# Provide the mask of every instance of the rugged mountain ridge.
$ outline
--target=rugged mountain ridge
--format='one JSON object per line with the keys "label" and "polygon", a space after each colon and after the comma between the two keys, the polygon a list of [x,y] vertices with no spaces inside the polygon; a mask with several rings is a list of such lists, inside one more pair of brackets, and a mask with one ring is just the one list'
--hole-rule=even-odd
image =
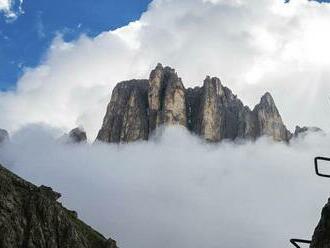
{"label": "rugged mountain ridge", "polygon": [[190,88],[186,89],[174,69],[158,64],[155,69],[151,72],[148,80],[132,80],[119,83],[114,89],[104,118],[102,127],[98,133],[97,140],[104,142],[116,143],[140,140],[148,140],[156,128],[162,125],[181,125],[210,142],[218,142],[224,139],[249,139],[254,140],[261,136],[266,135],[277,141],[289,141],[293,135],[287,129],[283,122],[280,114],[270,93],[266,93],[261,99],[259,104],[252,110],[233,94],[230,89],[222,85],[219,78],[206,76],[202,87]]}
{"label": "rugged mountain ridge", "polygon": [[57,200],[61,195],[50,188],[45,186],[38,187],[22,179],[0,165],[0,247],[11,248],[59,248],[117,248],[116,242],[111,239],[106,240],[103,236],[78,219],[76,212],[68,210],[61,205]]}

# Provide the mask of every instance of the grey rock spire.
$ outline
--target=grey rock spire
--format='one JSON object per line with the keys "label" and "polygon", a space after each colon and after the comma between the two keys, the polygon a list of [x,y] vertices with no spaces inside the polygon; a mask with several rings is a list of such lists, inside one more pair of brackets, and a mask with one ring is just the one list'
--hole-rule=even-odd
{"label": "grey rock spire", "polygon": [[162,125],[181,125],[210,142],[218,142],[225,139],[235,140],[240,139],[254,140],[261,136],[269,136],[278,141],[289,141],[292,135],[285,126],[273,99],[270,93],[266,93],[261,99],[259,104],[252,110],[243,104],[230,89],[222,85],[219,78],[206,76],[202,87],[190,88],[186,89],[174,69],[159,64],[152,71],[148,80],[134,80],[121,82],[114,88],[110,102],[107,108],[102,127],[96,139],[105,142],[127,142],[139,140],[147,140],[155,129]]}
{"label": "grey rock spire", "polygon": [[158,126],[163,124],[167,125],[178,124],[186,127],[187,121],[186,109],[185,94],[185,89],[180,78],[178,76],[174,69],[167,67],[163,68],[162,64],[158,64],[156,68],[151,72],[149,80],[148,96],[149,116],[149,132],[151,132]]}
{"label": "grey rock spire", "polygon": [[288,141],[291,139],[292,135],[287,129],[283,123],[282,119],[280,114],[270,93],[266,92],[262,97],[259,104],[255,106],[253,111],[256,117],[257,121],[256,136],[259,137],[263,135],[273,137],[274,140],[279,141]]}

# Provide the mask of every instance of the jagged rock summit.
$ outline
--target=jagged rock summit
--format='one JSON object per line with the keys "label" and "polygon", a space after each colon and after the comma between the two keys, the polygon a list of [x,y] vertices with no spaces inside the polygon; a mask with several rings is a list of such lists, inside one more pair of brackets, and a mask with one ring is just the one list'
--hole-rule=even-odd
{"label": "jagged rock summit", "polygon": [[0,129],[0,143],[2,143],[8,140],[9,140],[9,133],[4,129]]}
{"label": "jagged rock summit", "polygon": [[69,138],[71,142],[76,143],[87,142],[87,135],[83,128],[79,127],[72,129],[69,133]]}
{"label": "jagged rock summit", "polygon": [[152,71],[148,80],[133,80],[121,82],[115,87],[103,121],[103,125],[98,134],[97,140],[104,142],[116,143],[140,140],[148,140],[154,130],[161,125],[182,125],[192,132],[211,142],[218,142],[224,139],[247,139],[254,140],[263,135],[269,136],[278,141],[289,141],[292,136],[283,123],[281,116],[270,93],[265,94],[253,110],[243,104],[230,89],[222,85],[219,78],[206,76],[202,87],[190,88],[186,89],[174,69],[158,64],[156,68]]}
{"label": "jagged rock summit", "polygon": [[82,248],[117,248],[116,242],[111,239],[106,240],[103,236],[78,219],[76,212],[68,210],[61,205],[57,200],[61,195],[50,188],[45,186],[38,187],[20,178],[2,166],[0,164],[0,247],[7,248]]}

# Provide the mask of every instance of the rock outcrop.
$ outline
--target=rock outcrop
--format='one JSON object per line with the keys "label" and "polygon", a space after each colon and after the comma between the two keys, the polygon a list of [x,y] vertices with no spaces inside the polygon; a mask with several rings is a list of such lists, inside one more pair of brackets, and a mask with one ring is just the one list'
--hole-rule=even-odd
{"label": "rock outcrop", "polygon": [[260,104],[256,105],[253,111],[256,117],[257,121],[257,125],[256,130],[257,130],[256,137],[262,136],[264,135],[273,137],[276,141],[283,141],[283,140],[287,141],[291,139],[292,135],[286,128],[284,124],[277,108],[271,94],[267,92],[261,99]]}
{"label": "rock outcrop", "polygon": [[78,127],[73,129],[69,132],[69,138],[70,142],[75,143],[87,142],[87,135],[85,131],[81,128]]}
{"label": "rock outcrop", "polygon": [[60,194],[45,186],[38,187],[18,177],[5,168],[0,165],[0,247],[9,248],[59,248],[117,248],[116,242],[111,239],[107,240],[100,234],[78,219],[76,212],[68,210],[61,205],[57,200],[60,196]]}
{"label": "rock outcrop", "polygon": [[204,82],[203,86],[187,90],[188,114],[188,127],[190,131],[199,135],[209,141],[216,142],[225,139],[229,139],[233,140],[238,139],[257,139],[257,115],[246,106],[233,94],[231,90],[223,85],[218,78],[213,78],[207,77]]}
{"label": "rock outcrop", "polygon": [[106,114],[104,118],[103,125],[96,139],[104,142],[112,142],[116,143],[120,142],[133,141],[141,139],[148,139],[149,130],[148,111],[148,89],[149,85],[148,80],[132,80],[119,83],[114,89],[112,95],[110,103],[108,105]]}
{"label": "rock outcrop", "polygon": [[329,198],[328,202],[323,209],[321,214],[321,218],[314,232],[310,248],[329,248],[330,246],[330,200]]}
{"label": "rock outcrop", "polygon": [[6,130],[2,129],[0,129],[0,143],[2,143],[6,141],[7,140],[9,140],[9,134]]}
{"label": "rock outcrop", "polygon": [[151,72],[149,81],[148,82],[149,85],[148,92],[149,128],[149,132],[151,132],[158,126],[164,124],[177,124],[181,125],[186,126],[187,120],[186,110],[185,93],[185,89],[180,78],[179,78],[174,69],[167,67],[163,68],[162,64],[158,64],[156,68]]}
{"label": "rock outcrop", "polygon": [[309,127],[303,126],[305,127],[296,126],[294,134],[294,137],[303,136],[307,134],[308,133],[315,133],[322,132],[322,129],[321,129],[317,127]]}
{"label": "rock outcrop", "polygon": [[230,89],[222,85],[221,81],[215,77],[206,77],[202,87],[190,88],[186,89],[174,69],[158,64],[156,68],[152,71],[148,80],[132,80],[119,83],[114,89],[104,119],[102,127],[97,136],[97,140],[105,142],[113,142],[117,143],[148,139],[156,128],[162,125],[181,125],[210,142],[218,142],[224,139],[249,139],[254,140],[263,135],[269,136],[278,141],[289,141],[292,135],[286,128],[271,95],[267,93],[262,97],[260,103],[252,110],[243,104]]}

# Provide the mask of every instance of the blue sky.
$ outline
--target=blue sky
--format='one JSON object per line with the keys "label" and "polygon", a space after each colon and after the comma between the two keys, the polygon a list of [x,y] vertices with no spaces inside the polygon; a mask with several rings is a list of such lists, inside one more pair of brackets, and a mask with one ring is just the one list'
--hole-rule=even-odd
{"label": "blue sky", "polygon": [[[74,0],[24,0],[22,4],[21,8],[24,13],[18,14],[17,20],[10,20],[5,17],[4,13],[0,13],[0,90],[4,90],[14,86],[17,79],[22,73],[24,67],[35,67],[39,63],[54,37],[58,33],[62,33],[65,41],[72,41],[84,33],[89,36],[93,37],[106,30],[118,28],[130,22],[139,18],[142,13],[146,10],[150,0],[82,0],[78,1]],[[18,0],[13,8],[18,13]]]}

